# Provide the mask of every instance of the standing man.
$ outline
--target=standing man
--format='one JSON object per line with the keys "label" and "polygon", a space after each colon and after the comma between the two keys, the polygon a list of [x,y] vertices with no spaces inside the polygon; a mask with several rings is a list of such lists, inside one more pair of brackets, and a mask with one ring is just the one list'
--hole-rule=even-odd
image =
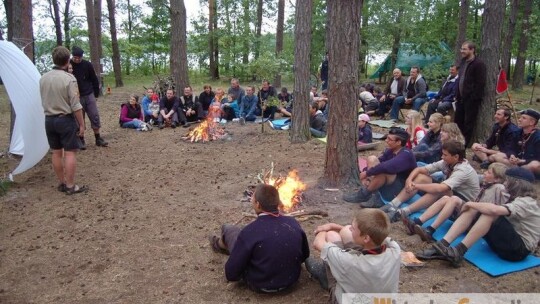
{"label": "standing man", "polygon": [[478,112],[484,96],[484,89],[486,82],[486,67],[483,61],[476,56],[475,51],[476,47],[471,41],[467,41],[462,44],[461,51],[462,60],[459,69],[458,88],[456,96],[456,103],[455,120],[466,140],[466,147],[470,146],[472,137],[478,118]]}
{"label": "standing man", "polygon": [[[108,143],[100,136],[100,118],[97,106],[97,98],[99,95],[99,82],[92,64],[88,61],[83,59],[83,55],[84,51],[80,48],[75,46],[72,49],[72,57],[71,64],[73,68],[73,73],[76,79],[79,88],[80,102],[83,108],[83,127],[84,125],[84,115],[87,114],[91,124],[91,128],[93,129],[97,146],[107,147]],[[83,145],[81,149],[86,149],[86,145],[84,137],[80,137]]]}
{"label": "standing man", "polygon": [[59,182],[58,190],[69,195],[86,191],[87,187],[76,185],[74,181],[76,165],[76,152],[83,146],[79,138],[83,138],[85,129],[82,111],[82,106],[79,100],[79,92],[76,80],[74,76],[66,72],[69,64],[70,57],[70,53],[68,49],[62,46],[57,46],[52,53],[54,68],[42,76],[40,80],[40,90],[45,117],[45,125],[48,142],[52,151],[52,159],[53,169]]}
{"label": "standing man", "polygon": [[326,52],[324,59],[321,65],[320,72],[320,78],[322,82],[322,86],[321,90],[327,90],[328,86],[328,73],[329,69],[328,58],[328,52]]}

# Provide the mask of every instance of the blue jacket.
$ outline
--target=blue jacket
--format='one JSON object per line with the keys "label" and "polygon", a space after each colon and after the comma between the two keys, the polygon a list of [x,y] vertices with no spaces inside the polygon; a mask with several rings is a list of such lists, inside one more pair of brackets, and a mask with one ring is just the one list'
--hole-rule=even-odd
{"label": "blue jacket", "polygon": [[500,152],[504,153],[509,157],[512,155],[517,155],[519,149],[518,142],[520,138],[521,129],[511,122],[502,128],[496,123],[492,126],[492,131],[485,143],[488,149],[492,149],[492,147],[497,146]]}
{"label": "blue jacket", "polygon": [[152,115],[152,111],[149,110],[149,106],[151,103],[151,101],[149,97],[148,96],[144,96],[141,103],[142,104],[142,108],[145,116],[148,115]]}
{"label": "blue jacket", "polygon": [[236,116],[239,117],[248,117],[254,115],[257,108],[258,102],[258,97],[255,95],[250,96],[246,95],[244,95],[240,103],[239,110],[240,116]]}
{"label": "blue jacket", "polygon": [[389,174],[396,175],[402,179],[405,180],[416,166],[416,161],[414,156],[410,149],[404,147],[395,154],[391,150],[387,148],[379,158],[380,164],[370,168],[366,172],[367,176],[372,176],[380,174]]}
{"label": "blue jacket", "polygon": [[441,101],[442,102],[453,102],[455,98],[458,85],[458,76],[452,78],[449,75],[447,79],[439,91],[438,94],[433,97],[433,98]]}

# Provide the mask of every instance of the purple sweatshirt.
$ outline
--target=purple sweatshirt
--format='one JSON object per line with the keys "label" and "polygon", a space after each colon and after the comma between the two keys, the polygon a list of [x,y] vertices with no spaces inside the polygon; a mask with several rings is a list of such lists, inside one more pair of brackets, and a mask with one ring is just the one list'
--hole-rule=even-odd
{"label": "purple sweatshirt", "polygon": [[395,154],[391,150],[387,148],[379,158],[380,164],[373,167],[366,171],[367,176],[372,176],[380,174],[387,174],[398,175],[398,177],[406,179],[412,171],[416,166],[416,160],[413,154],[410,149],[404,147]]}

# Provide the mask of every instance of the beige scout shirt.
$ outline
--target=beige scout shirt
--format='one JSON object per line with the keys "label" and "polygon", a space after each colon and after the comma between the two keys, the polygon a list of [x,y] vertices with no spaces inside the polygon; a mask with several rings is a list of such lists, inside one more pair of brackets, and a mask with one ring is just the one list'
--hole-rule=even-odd
{"label": "beige scout shirt", "polygon": [[79,99],[79,93],[76,78],[71,74],[59,69],[53,69],[42,76],[40,80],[40,90],[43,108],[46,116],[59,115],[68,115],[82,108]]}
{"label": "beige scout shirt", "polygon": [[538,204],[537,200],[530,197],[518,197],[506,205],[511,213],[507,218],[523,241],[528,250],[534,252],[540,239],[540,207]]}
{"label": "beige scout shirt", "polygon": [[[454,193],[456,192],[463,196],[468,201],[474,201],[477,197],[480,191],[480,187],[477,173],[467,160],[456,164],[451,173],[448,165],[442,160],[426,165],[424,168],[431,174],[440,171],[442,171],[448,178],[441,183],[448,185]],[[451,176],[448,176],[449,172]]]}
{"label": "beige scout shirt", "polygon": [[337,281],[335,289],[336,300],[341,304],[344,293],[398,293],[401,259],[400,255],[401,251],[399,245],[388,237],[382,244],[386,245],[386,249],[382,254],[369,255],[365,255],[358,251],[343,249],[332,243],[326,243],[321,252],[321,258],[329,265],[332,275]]}

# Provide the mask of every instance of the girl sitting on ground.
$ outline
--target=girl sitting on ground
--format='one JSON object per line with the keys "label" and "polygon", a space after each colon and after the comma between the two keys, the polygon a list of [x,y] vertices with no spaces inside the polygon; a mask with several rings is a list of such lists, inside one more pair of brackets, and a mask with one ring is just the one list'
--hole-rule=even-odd
{"label": "girl sitting on ground", "polygon": [[[412,221],[407,217],[403,217],[403,222],[407,228],[409,235],[416,234],[420,236],[423,241],[428,242],[435,242],[433,235],[437,228],[439,227],[449,218],[453,221],[459,216],[461,208],[465,202],[459,196],[444,196],[428,208],[420,217],[416,218]],[[504,164],[498,163],[492,163],[484,174],[484,180],[479,194],[474,202],[490,202],[499,205],[505,204],[508,200],[509,196],[504,185],[506,178],[505,172],[507,168]],[[437,216],[433,223],[427,227],[421,227],[424,223],[436,215]]]}
{"label": "girl sitting on ground", "polygon": [[444,124],[445,120],[442,114],[438,113],[433,113],[430,117],[428,121],[428,132],[418,145],[412,149],[414,155],[417,161],[426,164],[432,163],[437,161],[441,159],[442,152],[441,133],[441,128]]}
{"label": "girl sitting on ground", "polygon": [[372,130],[370,124],[369,126],[370,117],[366,114],[360,114],[358,117],[358,124],[357,122],[358,130],[358,145],[360,146],[364,144],[371,143],[372,143]]}
{"label": "girl sitting on ground", "polygon": [[213,98],[209,107],[209,112],[207,116],[207,118],[214,121],[215,122],[219,122],[222,115],[221,107],[225,94],[223,88],[217,88],[215,94],[214,98]]}
{"label": "girl sitting on ground", "polygon": [[421,114],[417,111],[411,109],[407,114],[405,121],[407,125],[407,129],[406,130],[411,136],[408,141],[406,146],[411,149],[417,146],[422,140],[425,137],[426,133],[424,128],[422,122]]}
{"label": "girl sitting on ground", "polygon": [[140,105],[137,100],[139,99],[137,95],[131,95],[129,102],[121,106],[120,119],[120,124],[122,128],[126,128],[141,129],[145,124],[143,120],[143,113]]}

